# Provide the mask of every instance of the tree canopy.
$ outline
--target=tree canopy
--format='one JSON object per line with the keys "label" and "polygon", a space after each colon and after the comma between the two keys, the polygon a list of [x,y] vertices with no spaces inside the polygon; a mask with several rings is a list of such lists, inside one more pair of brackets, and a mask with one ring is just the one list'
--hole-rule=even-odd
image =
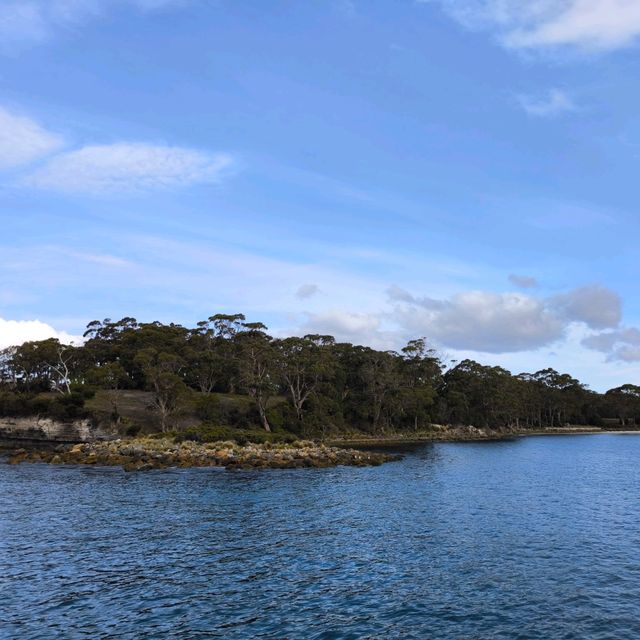
{"label": "tree canopy", "polygon": [[[599,425],[605,420],[634,425],[640,416],[640,387],[628,384],[598,395],[569,375],[550,369],[514,375],[507,370],[466,359],[447,369],[424,337],[409,341],[400,351],[385,351],[339,342],[329,335],[310,335],[281,338],[271,338],[262,322],[248,322],[243,314],[217,314],[197,323],[193,328],[157,322],[141,323],[133,318],[95,320],[88,325],[82,346],[69,346],[52,339],[26,343],[0,351],[0,414],[39,411],[38,394],[55,394],[66,408],[82,405],[81,398],[93,389],[110,393],[114,421],[118,421],[118,391],[147,391],[161,431],[169,428],[185,397],[196,398],[204,419],[231,425],[248,420],[266,431],[279,427],[306,436],[357,430],[373,434],[418,431],[434,423],[498,428],[507,426],[528,429],[562,426],[569,423]],[[250,417],[216,413],[216,393],[245,397],[253,408]]]}

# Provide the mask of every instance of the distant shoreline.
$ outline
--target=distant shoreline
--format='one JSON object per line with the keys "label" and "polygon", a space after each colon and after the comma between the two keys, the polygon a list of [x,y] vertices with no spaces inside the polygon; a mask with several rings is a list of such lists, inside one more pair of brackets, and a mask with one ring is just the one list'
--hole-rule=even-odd
{"label": "distant shoreline", "polygon": [[534,436],[596,435],[601,434],[640,435],[640,427],[636,429],[602,429],[597,427],[581,426],[574,427],[560,427],[534,431],[522,430],[476,429],[472,427],[462,427],[454,429],[429,433],[365,437],[328,438],[326,442],[331,446],[382,446],[405,445],[433,442],[472,442],[495,441]]}

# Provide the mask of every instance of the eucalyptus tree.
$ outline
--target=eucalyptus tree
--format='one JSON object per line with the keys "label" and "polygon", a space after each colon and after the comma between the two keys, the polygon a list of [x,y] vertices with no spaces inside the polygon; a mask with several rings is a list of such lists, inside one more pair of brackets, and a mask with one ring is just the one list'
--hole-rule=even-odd
{"label": "eucalyptus tree", "polygon": [[299,422],[303,423],[304,407],[310,398],[317,390],[321,382],[329,374],[331,361],[331,349],[335,343],[334,337],[312,334],[301,337],[291,337],[274,341],[273,346],[275,355],[274,360],[275,369],[283,381]]}
{"label": "eucalyptus tree", "polygon": [[111,419],[113,423],[119,424],[121,419],[119,408],[119,391],[128,385],[128,377],[124,367],[117,362],[107,362],[99,366],[96,366],[87,372],[86,378],[89,383],[105,391],[111,405]]}
{"label": "eucalyptus tree", "polygon": [[392,403],[401,387],[400,371],[398,354],[392,351],[378,351],[365,347],[362,351],[363,360],[360,369],[360,376],[362,381],[365,398],[368,404],[372,431],[377,433],[383,430],[384,426],[388,426],[392,418],[391,411]]}
{"label": "eucalyptus tree", "polygon": [[187,380],[190,385],[196,387],[202,394],[210,394],[218,383],[223,379],[224,361],[222,345],[207,322],[199,322],[197,328],[190,331],[183,352],[187,365]]}
{"label": "eucalyptus tree", "polygon": [[185,396],[187,389],[182,377],[178,374],[184,363],[181,357],[174,353],[159,351],[152,346],[138,351],[135,358],[136,362],[144,373],[147,386],[152,393],[152,405],[158,413],[161,431],[167,431],[169,424],[169,420],[179,409],[181,399]]}
{"label": "eucalyptus tree", "polygon": [[230,393],[235,393],[239,378],[240,356],[236,336],[246,330],[244,314],[214,314],[204,321],[199,322],[197,331],[200,336],[196,341],[202,347],[202,351],[198,357],[197,366],[199,372],[198,377],[198,385],[201,391],[210,392],[217,385]]}
{"label": "eucalyptus tree", "polygon": [[428,347],[425,337],[409,341],[401,351],[402,355],[401,375],[402,379],[401,410],[411,416],[412,428],[417,431],[421,423],[424,424],[430,421],[430,413],[437,397],[436,389],[441,380],[442,370],[440,361],[435,350]]}
{"label": "eucalyptus tree", "polygon": [[537,371],[532,377],[541,386],[542,408],[545,419],[545,426],[560,426],[572,420],[582,421],[582,405],[586,395],[586,387],[568,374],[562,374],[551,368]]}
{"label": "eucalyptus tree", "polygon": [[243,323],[242,328],[234,337],[234,341],[238,345],[240,362],[240,378],[242,386],[253,399],[258,412],[261,425],[265,431],[270,432],[271,428],[267,415],[267,409],[270,398],[276,394],[278,390],[275,362],[276,356],[271,337],[266,334],[267,327],[261,323]]}
{"label": "eucalyptus tree", "polygon": [[604,396],[605,403],[611,415],[615,415],[619,420],[622,426],[629,424],[635,425],[640,415],[640,386],[632,384],[624,384],[624,385],[608,390]]}

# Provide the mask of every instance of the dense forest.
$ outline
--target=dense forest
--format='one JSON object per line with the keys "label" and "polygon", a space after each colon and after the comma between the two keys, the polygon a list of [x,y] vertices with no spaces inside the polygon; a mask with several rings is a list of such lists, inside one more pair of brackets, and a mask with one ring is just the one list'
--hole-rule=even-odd
{"label": "dense forest", "polygon": [[[263,323],[247,322],[243,315],[217,314],[189,329],[176,324],[140,323],[131,318],[90,322],[82,346],[64,345],[53,339],[26,343],[0,351],[0,416],[42,415],[60,419],[92,417],[88,401],[98,393],[109,399],[109,418],[112,425],[135,431],[139,426],[123,423],[119,404],[125,392],[140,392],[159,432],[179,429],[187,412],[199,424],[239,429],[250,428],[319,437],[348,432],[376,434],[423,431],[437,424],[499,428],[536,429],[574,424],[601,426],[605,424],[633,425],[640,416],[640,387],[628,384],[599,395],[572,377],[551,369],[513,375],[505,369],[465,360],[446,368],[424,338],[413,340],[397,353],[339,342],[327,334],[272,339]],[[230,397],[244,400],[241,406],[228,401]]]}

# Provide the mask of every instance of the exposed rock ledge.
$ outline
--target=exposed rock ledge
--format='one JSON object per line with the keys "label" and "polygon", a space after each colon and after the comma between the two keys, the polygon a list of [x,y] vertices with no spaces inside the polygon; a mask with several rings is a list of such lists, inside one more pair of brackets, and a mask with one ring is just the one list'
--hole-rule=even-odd
{"label": "exposed rock ledge", "polygon": [[62,422],[47,418],[41,418],[36,416],[23,418],[0,418],[0,441],[6,444],[15,443],[33,444],[44,443],[70,443],[89,442],[110,437],[108,433],[94,427],[89,420],[78,420],[71,422]]}
{"label": "exposed rock ledge", "polygon": [[15,450],[8,460],[12,465],[24,462],[46,462],[56,464],[86,464],[124,467],[125,471],[144,470],[172,467],[223,467],[227,469],[272,468],[286,469],[311,467],[322,468],[340,465],[361,466],[379,465],[385,462],[399,460],[401,456],[377,452],[367,452],[338,448],[302,441],[289,445],[264,444],[260,445],[251,444],[242,446],[229,442],[220,442],[203,444],[187,441],[178,444],[168,439],[148,439],[118,440],[55,447],[55,450]]}

